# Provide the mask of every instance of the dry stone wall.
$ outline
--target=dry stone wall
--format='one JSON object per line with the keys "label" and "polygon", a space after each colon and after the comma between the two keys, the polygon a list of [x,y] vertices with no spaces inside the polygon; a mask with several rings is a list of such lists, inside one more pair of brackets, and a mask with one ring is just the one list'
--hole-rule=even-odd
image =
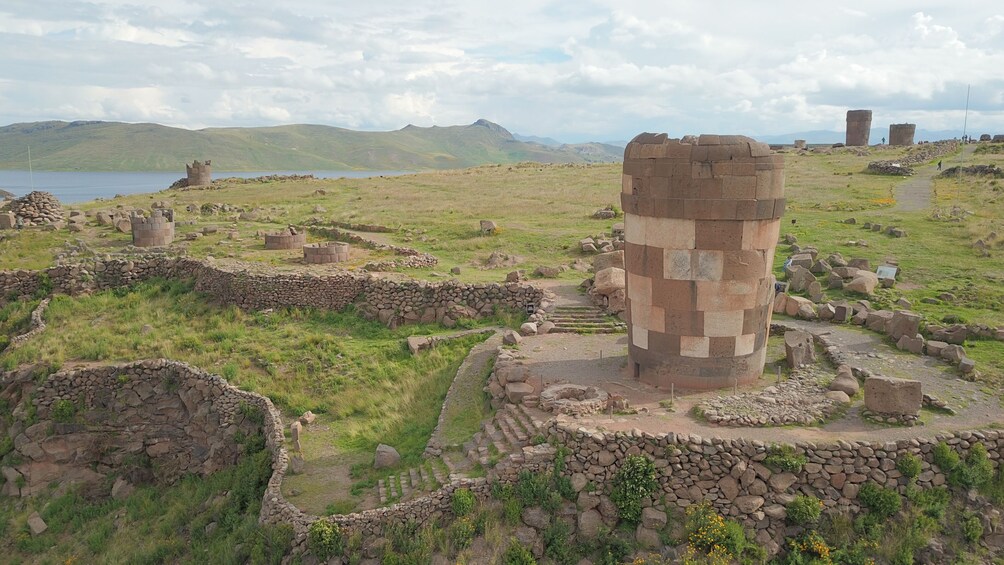
{"label": "dry stone wall", "polygon": [[340,310],[355,302],[362,314],[390,325],[418,322],[438,322],[451,325],[462,318],[490,315],[497,308],[525,311],[528,306],[537,307],[543,298],[543,291],[532,286],[518,283],[465,284],[453,281],[438,283],[385,279],[370,274],[342,271],[321,276],[303,273],[259,272],[237,265],[221,265],[194,259],[162,257],[143,260],[100,260],[86,264],[62,265],[39,271],[0,271],[0,302],[33,295],[40,290],[75,295],[83,292],[122,287],[153,278],[194,281],[196,290],[207,294],[218,303],[235,305],[250,310],[285,307],[311,307]]}
{"label": "dry stone wall", "polygon": [[278,414],[269,400],[259,395],[239,390],[220,378],[179,362],[156,360],[54,373],[39,383],[30,368],[0,376],[0,398],[12,407],[12,420],[0,429],[12,441],[17,457],[5,457],[3,494],[26,497],[45,489],[51,482],[82,483],[99,489],[108,475],[123,473],[131,482],[171,482],[186,474],[207,475],[236,463],[244,447],[234,439],[237,434],[251,435],[260,432]]}

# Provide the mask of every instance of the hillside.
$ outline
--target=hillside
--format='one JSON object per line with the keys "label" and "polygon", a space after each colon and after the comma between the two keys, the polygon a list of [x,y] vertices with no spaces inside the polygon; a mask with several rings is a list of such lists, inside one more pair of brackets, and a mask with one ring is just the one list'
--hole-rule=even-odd
{"label": "hillside", "polygon": [[415,170],[461,168],[482,164],[530,161],[549,163],[578,163],[620,161],[623,148],[597,143],[566,145],[554,147],[520,141],[503,127],[483,119],[469,125],[425,128],[409,125],[399,130],[387,132],[366,132],[319,125],[294,125],[254,128],[209,128],[195,131],[152,124],[83,121],[69,122],[56,121],[16,124],[0,128],[0,169],[25,169],[27,164],[27,146],[31,147],[33,167],[37,170],[136,171],[155,171],[178,170],[181,164],[196,159],[211,159],[217,171],[302,170]]}

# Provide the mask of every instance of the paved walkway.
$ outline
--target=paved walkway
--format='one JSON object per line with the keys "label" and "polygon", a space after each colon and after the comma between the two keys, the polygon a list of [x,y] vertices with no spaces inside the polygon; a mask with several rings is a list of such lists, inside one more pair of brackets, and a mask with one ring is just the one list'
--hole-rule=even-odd
{"label": "paved walkway", "polygon": [[[662,432],[689,433],[707,437],[746,438],[767,442],[828,441],[844,440],[879,441],[917,437],[931,437],[940,432],[984,428],[995,422],[1004,423],[998,397],[981,389],[979,384],[960,380],[949,365],[931,358],[901,352],[883,341],[882,336],[855,327],[789,320],[784,320],[785,324],[802,327],[817,332],[830,332],[830,339],[848,355],[850,364],[882,375],[913,378],[923,381],[924,391],[946,401],[958,414],[953,416],[931,411],[923,412],[924,425],[911,428],[876,424],[858,417],[864,401],[857,399],[843,417],[820,427],[777,427],[747,428],[714,426],[689,415],[691,408],[712,397],[732,394],[731,390],[696,392],[676,391],[673,410],[668,410],[659,403],[670,398],[670,392],[643,384],[628,376],[626,335],[550,335],[525,338],[520,349],[531,375],[529,382],[541,388],[562,382],[596,386],[625,397],[639,413],[632,415],[595,415],[575,420],[583,426],[611,430],[628,430],[635,428],[654,433]],[[774,383],[773,376],[765,375],[756,386],[738,389],[740,394],[763,388]]]}
{"label": "paved walkway", "polygon": [[[923,211],[931,207],[933,192],[933,179],[939,172],[936,164],[930,164],[917,169],[915,174],[896,186],[895,193],[896,205],[894,209],[898,211]],[[947,168],[967,162],[977,146],[976,144],[968,144],[963,147],[962,153],[943,159],[943,168]]]}

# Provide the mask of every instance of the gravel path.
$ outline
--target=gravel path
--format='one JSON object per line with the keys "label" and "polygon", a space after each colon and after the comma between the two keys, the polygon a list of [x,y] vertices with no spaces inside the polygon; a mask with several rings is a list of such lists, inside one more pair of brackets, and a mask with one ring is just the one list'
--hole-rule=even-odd
{"label": "gravel path", "polygon": [[[935,164],[918,168],[917,173],[895,187],[895,195],[896,205],[894,209],[898,211],[922,211],[931,207],[933,192],[933,179],[939,172]],[[944,159],[943,168],[947,168],[967,162],[976,148],[975,144],[964,145],[962,154]]]}

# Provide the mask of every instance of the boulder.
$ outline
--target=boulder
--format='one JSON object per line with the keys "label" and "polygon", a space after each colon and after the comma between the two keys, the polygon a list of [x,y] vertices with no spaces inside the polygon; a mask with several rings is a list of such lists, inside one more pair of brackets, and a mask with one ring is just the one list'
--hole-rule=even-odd
{"label": "boulder", "polygon": [[374,461],[374,468],[377,469],[389,468],[397,465],[400,461],[400,455],[395,448],[381,443],[377,446]]}
{"label": "boulder", "polygon": [[966,355],[965,349],[958,345],[948,345],[941,350],[941,357],[947,361],[954,363],[959,363]]}
{"label": "boulder", "polygon": [[636,529],[635,538],[640,548],[653,549],[660,548],[663,544],[659,532],[654,529],[645,527],[643,524],[639,524]]}
{"label": "boulder", "polygon": [[734,504],[741,513],[750,514],[761,508],[765,504],[765,499],[760,496],[751,496],[739,496],[734,500]]}
{"label": "boulder", "polygon": [[523,336],[532,336],[537,334],[538,330],[536,323],[532,322],[524,322],[520,327],[519,333]]}
{"label": "boulder", "polygon": [[922,319],[922,315],[906,310],[895,311],[890,321],[887,332],[890,337],[894,340],[898,340],[903,336],[915,336],[919,331],[919,325]]}
{"label": "boulder", "polygon": [[896,345],[898,349],[908,351],[917,354],[923,354],[925,345],[925,339],[919,334],[912,335],[914,336],[903,335],[899,338]]}
{"label": "boulder", "polygon": [[594,257],[593,262],[593,269],[595,273],[611,267],[622,269],[624,268],[624,252],[623,250],[600,254]]}
{"label": "boulder", "polygon": [[657,530],[662,529],[667,523],[668,518],[666,513],[655,508],[649,507],[642,508],[641,524],[647,528]]}
{"label": "boulder", "polygon": [[785,309],[784,313],[793,317],[797,316],[802,307],[807,305],[810,309],[813,307],[813,303],[806,298],[792,295],[787,295],[785,302]]}
{"label": "boulder", "polygon": [[872,295],[879,282],[878,275],[869,271],[859,270],[852,280],[844,285],[844,289],[868,295]]}
{"label": "boulder", "polygon": [[522,340],[520,334],[513,330],[507,330],[503,336],[503,345],[518,345]]}
{"label": "boulder", "polygon": [[949,345],[945,342],[936,340],[931,340],[926,343],[926,350],[928,355],[934,357],[941,357],[943,351]]}
{"label": "boulder", "polygon": [[113,499],[120,500],[128,497],[134,492],[135,488],[131,483],[122,477],[117,477],[113,485],[111,492],[111,496]]}
{"label": "boulder", "polygon": [[497,225],[494,221],[488,220],[480,220],[480,230],[482,234],[488,235],[492,235],[496,233],[498,229]]}
{"label": "boulder", "polygon": [[793,268],[796,267],[801,267],[807,270],[813,265],[813,256],[809,253],[799,253],[792,256],[788,264]]}
{"label": "boulder", "polygon": [[626,275],[624,269],[613,267],[609,267],[600,271],[595,274],[592,292],[604,295],[609,295],[616,291],[625,289],[626,283]]}
{"label": "boulder", "polygon": [[841,365],[837,370],[837,375],[827,388],[831,391],[839,391],[843,392],[849,396],[854,396],[860,389],[860,385],[854,376],[850,367],[846,365]]}
{"label": "boulder", "polygon": [[534,390],[532,386],[524,382],[514,382],[505,384],[506,397],[510,403],[518,404],[521,403],[524,397],[533,394]]}
{"label": "boulder", "polygon": [[853,258],[848,262],[848,266],[862,270],[870,271],[870,264],[868,259],[860,258]]}
{"label": "boulder", "polygon": [[532,506],[524,509],[522,513],[522,522],[528,526],[541,530],[546,529],[550,524],[551,518],[550,514],[538,506]]}
{"label": "boulder", "polygon": [[578,517],[578,532],[580,537],[587,539],[593,539],[599,534],[600,530],[605,528],[602,517],[598,511],[594,509],[583,511]]}
{"label": "boulder", "polygon": [[545,335],[555,328],[555,324],[550,321],[545,321],[538,326],[537,331],[537,335]]}
{"label": "boulder", "polygon": [[815,353],[813,345],[813,336],[807,332],[797,330],[785,331],[784,337],[785,349],[787,363],[790,368],[797,368],[802,366],[811,364],[815,362]]}
{"label": "boulder", "polygon": [[806,290],[808,297],[812,302],[817,303],[821,302],[824,298],[822,286],[820,282],[816,281],[811,281]]}
{"label": "boulder", "polygon": [[790,286],[790,290],[796,292],[802,292],[808,289],[809,284],[816,281],[816,277],[806,268],[801,266],[794,266],[788,278]]}
{"label": "boulder", "polygon": [[922,385],[920,381],[887,377],[869,377],[865,382],[865,406],[869,411],[882,414],[911,415],[915,416],[919,414],[922,403]]}
{"label": "boulder", "polygon": [[28,517],[27,522],[31,535],[36,536],[40,535],[46,531],[49,528],[36,510]]}
{"label": "boulder", "polygon": [[316,417],[312,412],[313,411],[308,410],[303,413],[299,418],[300,423],[305,426],[311,424],[315,421]]}
{"label": "boulder", "polygon": [[884,310],[869,311],[866,321],[865,326],[870,330],[881,333],[887,333],[889,326],[894,314],[893,312]]}
{"label": "boulder", "polygon": [[826,392],[824,396],[829,399],[842,404],[850,404],[850,398],[845,392],[836,390]]}

